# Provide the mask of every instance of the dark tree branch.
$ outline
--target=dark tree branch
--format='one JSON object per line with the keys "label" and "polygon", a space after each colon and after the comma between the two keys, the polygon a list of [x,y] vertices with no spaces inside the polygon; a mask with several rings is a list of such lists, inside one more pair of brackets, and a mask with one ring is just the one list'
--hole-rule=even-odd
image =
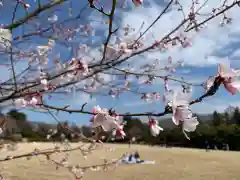
{"label": "dark tree branch", "polygon": [[[216,77],[212,87],[204,94],[198,98],[189,102],[189,105],[192,105],[196,103],[203,102],[201,101],[207,97],[215,95],[220,86],[223,81],[223,79],[219,76],[217,77]],[[117,114],[120,116],[154,116],[158,117],[166,115],[172,113],[172,110],[170,106],[168,105],[167,105],[164,110],[163,112],[159,113],[153,113],[149,112],[145,113],[135,113]],[[60,108],[45,104],[39,104],[45,108],[51,109],[55,110],[60,111],[71,113],[80,113],[85,114],[94,115],[94,113],[88,111],[82,110],[84,109],[76,110],[72,109]]]}
{"label": "dark tree branch", "polygon": [[32,12],[28,14],[23,18],[19,20],[18,20],[13,23],[9,25],[4,26],[3,28],[8,29],[14,29],[21,25],[25,23],[32,18],[37,16],[38,15],[42,12],[49,9],[54,7],[55,6],[63,3],[69,1],[67,0],[57,0],[53,1],[47,4],[40,6],[39,8]]}

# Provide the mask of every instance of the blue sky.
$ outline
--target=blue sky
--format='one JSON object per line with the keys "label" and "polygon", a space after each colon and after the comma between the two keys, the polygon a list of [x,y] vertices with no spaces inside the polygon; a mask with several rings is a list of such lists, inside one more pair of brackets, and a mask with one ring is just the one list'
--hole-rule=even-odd
{"label": "blue sky", "polygon": [[[234,8],[227,15],[233,18],[233,23],[223,28],[219,27],[220,18],[217,18],[209,23],[208,26],[197,33],[187,33],[193,47],[187,49],[179,48],[172,48],[163,53],[146,53],[142,56],[132,58],[129,62],[137,71],[137,67],[146,63],[152,64],[157,57],[163,64],[170,55],[174,61],[184,60],[185,66],[176,70],[173,76],[179,79],[183,76],[186,81],[198,84],[203,83],[208,77],[216,74],[218,62],[229,60],[234,68],[240,68],[239,57],[240,59],[240,27],[238,21],[240,17],[239,9]],[[66,95],[53,95],[52,99],[47,102],[58,107],[64,107],[67,103],[74,109],[80,108],[83,103],[88,102],[86,109],[91,110],[94,105],[109,108],[114,107],[119,113],[130,112],[147,112],[151,111],[162,112],[164,103],[158,100],[151,103],[147,103],[141,100],[139,95],[129,92],[120,95],[120,99],[114,99],[109,96],[94,95],[91,99],[87,93],[74,93]],[[143,6],[139,8],[135,8],[130,1],[126,0],[125,9],[117,8],[115,16],[114,27],[122,27],[128,23],[132,28],[139,29],[144,21],[143,30],[159,15],[167,1],[160,3],[156,0],[145,0]],[[67,27],[77,27],[81,24],[85,25],[90,23],[95,30],[94,36],[90,38],[79,37],[70,42],[76,45],[86,43],[93,48],[92,55],[97,57],[96,50],[100,48],[106,35],[108,25],[101,23],[107,19],[94,10],[88,8],[82,12],[81,20],[75,20],[66,24]],[[193,111],[197,113],[210,113],[215,110],[222,111],[230,105],[239,106],[240,102],[239,94],[232,96],[221,87],[216,95],[205,100],[203,103],[192,106]],[[176,26],[182,20],[180,12],[175,11],[177,7],[173,6],[153,28],[147,33],[144,41],[146,45],[151,44],[154,40],[159,39]],[[47,27],[50,23],[47,18],[56,13],[59,22],[69,18],[69,7],[72,6],[73,17],[77,15],[86,4],[88,0],[73,0],[72,4],[66,3],[55,8],[51,11],[40,14],[39,19],[32,21],[41,25],[39,27]],[[14,6],[15,0],[8,0],[0,10],[0,23],[5,24],[10,23]],[[71,121],[80,124],[84,124],[88,122],[90,116],[79,114],[71,114],[60,112],[58,115],[59,119]],[[46,43],[47,38],[32,37],[28,41],[18,44],[18,47],[24,51]],[[62,63],[72,58],[71,51],[60,42],[57,42],[52,54],[60,54]],[[26,109],[23,112],[27,113],[29,120],[55,122],[48,114],[34,112]],[[140,88],[141,92],[151,91],[152,92],[156,91],[163,95],[163,83],[161,79],[157,79],[152,86],[144,86]],[[199,17],[199,20],[206,18],[204,15],[211,11],[213,7],[219,6],[221,1],[211,1],[200,11],[203,15]],[[32,27],[25,25],[14,30],[13,34],[14,38],[24,32],[31,32]],[[180,0],[185,13],[189,12],[189,8],[191,4],[191,0]],[[8,71],[5,67],[0,67],[1,80],[7,79],[10,75]],[[193,98],[201,95],[205,91],[200,87],[193,87]],[[27,59],[18,62],[16,69],[19,72],[27,66]],[[17,12],[16,18],[20,19],[26,14],[21,6]],[[103,75],[106,81],[110,82],[115,81],[124,82],[119,79],[114,78],[108,75]],[[105,10],[108,10],[111,5],[110,0],[101,1],[104,5]],[[32,0],[25,1],[31,5],[30,11],[36,8],[36,3]],[[171,82],[169,88],[180,88],[179,84]],[[119,31],[118,36],[122,37],[121,31]],[[42,0],[43,4],[50,1]],[[161,72],[156,72],[157,75],[162,75]],[[5,59],[0,63],[6,63]],[[201,6],[203,1],[199,0]],[[53,64],[50,61],[49,66]],[[101,91],[106,93],[106,90]]]}

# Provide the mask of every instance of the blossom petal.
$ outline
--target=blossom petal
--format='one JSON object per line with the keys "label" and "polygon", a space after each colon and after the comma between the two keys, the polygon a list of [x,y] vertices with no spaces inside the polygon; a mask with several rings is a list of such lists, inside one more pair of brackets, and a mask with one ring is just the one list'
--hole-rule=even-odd
{"label": "blossom petal", "polygon": [[107,46],[106,53],[106,59],[110,60],[111,59],[115,59],[120,55],[118,50],[115,48],[111,46]]}
{"label": "blossom petal", "polygon": [[191,97],[192,95],[192,93],[188,92],[190,93],[179,92],[177,94],[176,92],[175,100],[175,104],[178,105],[188,105]]}
{"label": "blossom petal", "polygon": [[132,0],[133,4],[134,2],[135,7],[140,7],[142,5],[143,1],[144,0]]}
{"label": "blossom petal", "polygon": [[219,75],[224,78],[234,77],[238,75],[237,74],[230,66],[230,63],[229,62],[227,63],[222,64],[224,63],[222,63],[218,65],[218,75]]}
{"label": "blossom petal", "polygon": [[189,110],[189,106],[181,106],[177,107],[177,108],[173,110],[173,113],[172,120],[175,125],[179,125],[180,120],[181,121],[184,121],[185,119],[190,118],[192,117],[192,113],[190,109]]}
{"label": "blossom petal", "polygon": [[235,87],[234,87],[232,83],[229,83],[225,82],[224,85],[225,89],[233,95],[235,95],[238,91],[239,90]]}
{"label": "blossom petal", "polygon": [[239,90],[237,91],[240,91],[240,80],[238,81],[234,81],[236,82],[231,83],[233,87],[234,87]]}
{"label": "blossom petal", "polygon": [[157,125],[153,125],[152,127],[151,125],[150,131],[153,137],[154,136],[155,137],[159,135],[161,130],[162,131],[163,131],[163,127],[162,129],[161,127]]}
{"label": "blossom petal", "polygon": [[102,114],[98,114],[94,116],[93,119],[92,123],[92,127],[95,128],[102,125],[105,120],[105,116]]}
{"label": "blossom petal", "polygon": [[173,115],[172,118],[172,120],[175,125],[179,125],[179,119],[178,115]]}
{"label": "blossom petal", "polygon": [[197,117],[194,117],[186,119],[183,123],[183,130],[187,132],[191,132],[195,131],[197,126],[199,123],[197,119]]}

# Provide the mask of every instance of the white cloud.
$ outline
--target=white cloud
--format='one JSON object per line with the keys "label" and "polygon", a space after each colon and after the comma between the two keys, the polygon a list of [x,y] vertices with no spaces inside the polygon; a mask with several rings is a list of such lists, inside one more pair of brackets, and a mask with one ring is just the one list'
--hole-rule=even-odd
{"label": "white cloud", "polygon": [[[196,66],[213,65],[219,62],[218,55],[214,53],[221,48],[224,52],[224,46],[231,44],[234,40],[233,36],[240,36],[240,29],[238,21],[240,17],[239,8],[237,7],[225,14],[229,17],[233,18],[233,23],[225,27],[221,28],[219,26],[221,19],[219,17],[209,22],[207,28],[203,29],[197,33],[190,33],[186,34],[191,38],[192,47],[183,49],[181,48],[172,48],[166,53],[158,53],[158,55],[154,53],[147,53],[147,57],[150,58],[155,59],[156,57],[161,59],[165,58],[170,55],[173,57],[173,60],[183,59],[186,64]],[[135,29],[139,29],[141,25],[141,22],[145,22],[143,30],[145,30],[154,19],[159,15],[163,8],[156,5],[152,0],[147,2],[151,3],[151,7],[145,8],[137,8],[129,12],[123,13],[123,18],[122,25],[129,24]],[[146,44],[149,44],[153,42],[153,37],[159,39],[165,35],[177,26],[182,20],[181,13],[176,11],[176,7],[170,11],[162,16],[162,17],[152,28],[149,32],[146,39]],[[219,1],[208,1],[206,6],[201,9],[200,13],[205,14],[211,12],[213,8],[219,7],[224,0]],[[183,7],[185,14],[188,15],[192,0],[180,0],[180,2]],[[204,0],[199,0],[200,4],[197,6],[199,7],[203,4]],[[202,20],[206,18],[206,16],[200,16],[198,20]],[[138,61],[146,61],[146,59],[140,60],[138,56]],[[182,31],[182,28],[178,33]],[[234,1],[229,1],[230,3]]]}
{"label": "white cloud", "polygon": [[230,58],[233,59],[234,59],[238,60],[240,57],[240,49],[236,49],[238,50],[235,50],[233,54],[232,54]]}

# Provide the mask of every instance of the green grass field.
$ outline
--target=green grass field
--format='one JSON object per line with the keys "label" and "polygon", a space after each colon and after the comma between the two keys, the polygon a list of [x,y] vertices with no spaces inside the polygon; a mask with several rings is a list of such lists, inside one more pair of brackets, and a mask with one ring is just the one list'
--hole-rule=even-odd
{"label": "green grass field", "polygon": [[[83,179],[88,180],[96,180],[94,179],[105,180],[240,180],[240,153],[236,152],[213,151],[205,152],[205,150],[174,148],[166,148],[132,145],[130,149],[127,145],[109,145],[108,143],[107,147],[115,148],[115,151],[107,151],[106,148],[98,150],[92,154],[88,156],[87,160],[84,159],[80,151],[76,151],[69,153],[69,163],[73,165],[78,164],[82,166],[90,164],[95,164],[102,163],[104,158],[113,159],[119,158],[124,153],[138,150],[142,159],[149,160],[156,160],[156,165],[123,165],[106,172],[87,172]],[[56,171],[56,166],[50,161],[46,160],[46,157],[38,156],[26,161],[26,158],[18,159],[0,163],[0,170],[5,179],[14,180],[71,180],[75,179],[71,173],[64,168],[60,168]],[[52,144],[40,143],[36,145],[28,144],[19,144],[18,152],[8,152],[4,150],[1,150],[1,158],[7,155],[17,154],[27,152],[29,152],[36,147],[40,149],[51,148]],[[60,159],[61,154],[57,153],[53,157],[56,161]],[[76,147],[76,144],[71,145]]]}

